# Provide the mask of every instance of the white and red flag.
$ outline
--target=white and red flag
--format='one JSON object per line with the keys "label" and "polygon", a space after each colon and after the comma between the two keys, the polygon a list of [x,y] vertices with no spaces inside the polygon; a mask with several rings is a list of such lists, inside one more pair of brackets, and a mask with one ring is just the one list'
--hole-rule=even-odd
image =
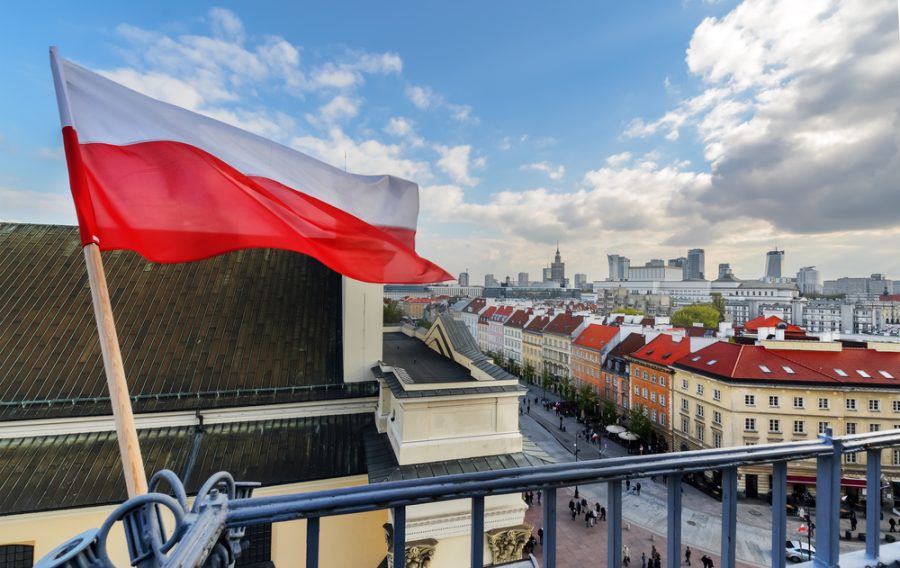
{"label": "white and red flag", "polygon": [[213,119],[146,96],[60,57],[51,49],[51,54],[71,185],[83,244],[97,243],[101,250],[133,249],[150,261],[166,263],[193,261],[244,248],[270,248],[287,249],[312,256],[339,273],[361,281],[387,283],[424,283],[453,279],[447,272],[415,253],[415,239],[418,210],[418,185],[389,175],[352,175],[287,147]]}

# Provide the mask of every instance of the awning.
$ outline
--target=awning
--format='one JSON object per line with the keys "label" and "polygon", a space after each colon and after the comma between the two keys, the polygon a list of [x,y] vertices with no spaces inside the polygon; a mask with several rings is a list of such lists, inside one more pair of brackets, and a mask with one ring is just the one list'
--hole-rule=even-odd
{"label": "awning", "polygon": [[[793,483],[811,485],[816,485],[816,476],[791,475],[787,475],[787,483]],[[854,478],[842,478],[840,484],[842,487],[865,488],[866,486],[866,479]]]}

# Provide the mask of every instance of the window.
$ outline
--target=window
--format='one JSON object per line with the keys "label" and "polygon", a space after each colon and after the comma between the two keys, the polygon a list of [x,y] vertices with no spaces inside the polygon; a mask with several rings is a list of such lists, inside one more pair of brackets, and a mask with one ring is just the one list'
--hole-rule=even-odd
{"label": "window", "polygon": [[769,429],[768,431],[772,433],[776,433],[780,432],[780,420],[778,419],[770,419],[769,422]]}
{"label": "window", "polygon": [[659,395],[659,403],[661,406],[665,406],[666,404],[666,399],[665,395]]}
{"label": "window", "polygon": [[682,379],[682,389],[688,390],[687,389],[689,388],[689,383],[688,379]]}
{"label": "window", "polygon": [[893,412],[900,412],[900,401],[896,400],[895,400],[893,401],[892,402],[892,406]]}
{"label": "window", "polygon": [[791,367],[787,366],[782,366],[782,367],[786,373],[791,374],[795,374],[795,372]]}
{"label": "window", "polygon": [[871,374],[870,376],[865,370],[856,370],[856,371],[861,377],[866,378],[871,378]]}
{"label": "window", "polygon": [[643,379],[646,380],[648,379],[648,373],[645,371],[643,371],[642,376]]}
{"label": "window", "polygon": [[755,406],[755,395],[745,395],[745,405],[748,406]]}
{"label": "window", "polygon": [[665,385],[666,387],[666,380],[665,376],[661,375],[659,377],[659,385],[664,387]]}
{"label": "window", "polygon": [[868,401],[869,411],[874,412],[880,412],[880,400],[870,400]]}
{"label": "window", "polygon": [[848,376],[846,372],[839,368],[835,368],[834,370],[836,373],[837,374],[842,377],[846,377]]}
{"label": "window", "polygon": [[881,370],[877,371],[885,378],[889,379],[893,379],[895,378],[892,374],[887,371]]}
{"label": "window", "polygon": [[642,392],[641,394],[642,398],[648,398],[648,389],[646,388],[641,388]]}
{"label": "window", "polygon": [[703,405],[698,404],[696,407],[696,413],[697,417],[704,417],[704,414],[705,410]]}
{"label": "window", "polygon": [[825,421],[821,421],[819,422],[818,423],[818,434],[824,434],[826,433],[826,429],[830,426],[829,422]]}
{"label": "window", "polygon": [[745,431],[754,432],[756,431],[756,419],[754,418],[745,418]]}
{"label": "window", "polygon": [[794,408],[798,408],[802,409],[804,406],[804,401],[803,397],[793,397],[793,404]]}
{"label": "window", "polygon": [[845,460],[845,462],[849,464],[853,464],[857,463],[857,457],[856,453],[850,453],[848,454],[844,454]]}
{"label": "window", "polygon": [[856,401],[856,399],[846,399],[846,409],[849,410],[854,410],[854,412],[857,408]]}
{"label": "window", "polygon": [[697,439],[701,442],[703,442],[705,437],[705,428],[702,424],[698,424],[696,427],[696,433]]}
{"label": "window", "polygon": [[857,432],[857,424],[853,422],[850,422],[846,423],[846,434],[850,435],[858,433]]}
{"label": "window", "polygon": [[828,410],[829,408],[829,399],[825,398],[818,398],[818,408],[824,410]]}
{"label": "window", "polygon": [[880,431],[880,424],[876,423],[874,423],[869,425],[869,431],[872,432],[876,432]]}
{"label": "window", "polygon": [[640,388],[639,386],[635,386],[634,389],[634,394],[637,396],[641,395],[640,394]]}
{"label": "window", "polygon": [[7,568],[30,568],[34,562],[34,553],[33,546],[20,544],[0,546],[0,567]]}
{"label": "window", "polygon": [[894,466],[900,465],[900,450],[896,449],[895,448],[892,452],[892,465],[896,465]]}
{"label": "window", "polygon": [[720,433],[717,432],[713,432],[713,447],[716,448],[721,448],[722,441],[722,437]]}
{"label": "window", "polygon": [[689,401],[686,399],[682,399],[682,410],[687,411],[689,411]]}
{"label": "window", "polygon": [[659,415],[659,419],[658,421],[661,426],[666,426],[666,417],[665,413],[660,413]]}
{"label": "window", "polygon": [[689,433],[689,419],[683,417],[682,420],[682,432],[686,434]]}
{"label": "window", "polygon": [[696,389],[697,394],[699,395],[703,395],[704,393],[704,385],[702,384],[697,384]]}
{"label": "window", "polygon": [[650,395],[651,402],[656,403],[657,397],[656,393],[655,392],[651,392]]}
{"label": "window", "polygon": [[656,384],[656,375],[651,373],[650,378],[651,383]]}
{"label": "window", "polygon": [[721,391],[718,389],[714,389],[713,392],[713,398],[716,402],[721,400]]}
{"label": "window", "polygon": [[712,359],[708,361],[707,361],[706,365],[709,366],[710,366],[714,365],[717,361],[716,359]]}
{"label": "window", "polygon": [[640,375],[640,373],[638,369],[634,369],[633,374],[635,377],[639,377]]}
{"label": "window", "polygon": [[793,423],[793,432],[796,434],[805,434],[805,425],[804,421],[799,420],[795,420]]}
{"label": "window", "polygon": [[779,397],[777,396],[769,396],[768,399],[768,403],[770,407],[778,407],[779,405]]}
{"label": "window", "polygon": [[713,414],[713,422],[717,424],[721,424],[722,420],[722,416],[720,411],[714,411]]}
{"label": "window", "polygon": [[759,364],[761,365],[758,365],[761,371],[768,374],[769,373],[771,373],[771,369],[769,368],[765,365]]}

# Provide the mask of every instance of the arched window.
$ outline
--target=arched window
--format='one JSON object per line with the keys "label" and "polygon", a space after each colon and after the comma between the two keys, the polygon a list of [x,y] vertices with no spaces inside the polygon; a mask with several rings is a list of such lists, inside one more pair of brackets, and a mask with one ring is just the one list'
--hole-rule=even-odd
{"label": "arched window", "polygon": [[33,546],[22,544],[14,544],[10,545],[0,545],[0,568],[32,568],[34,561],[34,556]]}

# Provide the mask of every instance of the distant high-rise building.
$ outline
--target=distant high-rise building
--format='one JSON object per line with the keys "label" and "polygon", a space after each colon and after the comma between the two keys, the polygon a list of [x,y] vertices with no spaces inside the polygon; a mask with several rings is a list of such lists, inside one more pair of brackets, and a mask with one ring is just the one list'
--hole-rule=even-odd
{"label": "distant high-rise building", "polygon": [[661,259],[652,259],[648,262],[647,262],[645,266],[650,267],[662,267],[666,266],[665,262]]}
{"label": "distant high-rise building", "polygon": [[683,272],[682,279],[687,279],[687,257],[677,257],[679,258],[669,259],[667,263],[669,267],[674,267],[681,268]]}
{"label": "distant high-rise building", "polygon": [[800,269],[797,274],[797,285],[801,294],[808,294],[812,293],[819,294],[823,293],[823,284],[820,272],[813,266],[799,268]]}
{"label": "distant high-rise building", "polygon": [[551,269],[550,267],[546,267],[542,269],[542,281],[546,283],[552,281],[552,274]]}
{"label": "distant high-rise building", "polygon": [[782,278],[785,250],[780,251],[776,249],[776,250],[768,252],[766,256],[766,267],[765,278]]}
{"label": "distant high-rise building", "polygon": [[718,266],[718,279],[733,277],[733,272],[731,268],[729,263],[720,263]]}
{"label": "distant high-rise building", "polygon": [[461,287],[465,287],[469,286],[469,274],[467,268],[466,271],[460,273],[458,278],[459,286]]}
{"label": "distant high-rise building", "polygon": [[484,278],[484,285],[487,289],[487,287],[497,287],[499,284],[495,278],[493,274],[486,274]]}
{"label": "distant high-rise building", "polygon": [[558,283],[562,286],[565,286],[566,279],[565,276],[565,265],[561,260],[560,250],[558,245],[553,262],[551,265],[551,280]]}
{"label": "distant high-rise building", "polygon": [[583,288],[587,282],[587,275],[582,273],[576,273],[574,276],[574,286],[579,289]]}
{"label": "distant high-rise building", "polygon": [[628,270],[630,266],[630,259],[617,254],[608,254],[609,272],[609,281],[623,281],[627,279],[628,275]]}
{"label": "distant high-rise building", "polygon": [[685,279],[705,279],[705,253],[704,249],[689,249],[687,256],[687,262]]}
{"label": "distant high-rise building", "polygon": [[526,272],[519,272],[517,280],[518,286],[523,287],[527,287],[529,283],[529,274]]}

